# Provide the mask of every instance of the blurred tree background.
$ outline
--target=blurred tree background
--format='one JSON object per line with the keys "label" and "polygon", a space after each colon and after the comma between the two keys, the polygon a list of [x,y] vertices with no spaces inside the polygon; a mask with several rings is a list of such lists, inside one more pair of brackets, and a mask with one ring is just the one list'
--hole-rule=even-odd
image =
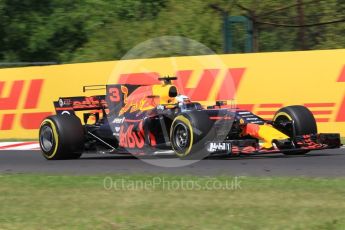
{"label": "blurred tree background", "polygon": [[[126,52],[139,43],[151,38],[167,35],[174,36],[183,36],[199,41],[217,53],[224,53],[223,21],[225,15],[232,16],[245,16],[253,21],[254,47],[254,52],[324,49],[345,48],[345,0],[339,0],[206,0],[82,0],[0,0],[0,62],[34,62],[51,61],[61,63],[86,62],[120,59]],[[234,37],[233,52],[239,53],[243,51],[243,42],[245,33],[241,27],[237,26],[232,28]]]}

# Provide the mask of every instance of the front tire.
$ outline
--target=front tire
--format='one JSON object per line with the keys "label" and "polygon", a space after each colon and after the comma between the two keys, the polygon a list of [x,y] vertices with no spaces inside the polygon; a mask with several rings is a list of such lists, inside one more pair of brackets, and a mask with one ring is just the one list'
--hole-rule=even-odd
{"label": "front tire", "polygon": [[39,132],[39,142],[42,153],[44,157],[48,160],[78,159],[82,155],[84,144],[84,132],[83,127],[80,120],[77,116],[71,115],[54,115],[46,118],[41,124]]}
{"label": "front tire", "polygon": [[[317,133],[317,126],[316,121],[312,113],[309,109],[304,106],[298,105],[292,105],[294,106],[289,106],[282,108],[278,110],[273,119],[274,122],[281,123],[279,122],[293,121],[293,125],[286,127],[281,131],[290,137],[293,138],[296,136],[315,134]],[[286,152],[282,152],[286,155],[301,155],[305,154],[309,152],[309,150],[296,150],[298,151]]]}
{"label": "front tire", "polygon": [[212,124],[207,114],[206,114],[201,111],[195,111],[188,113],[179,115],[173,120],[170,131],[170,139],[172,148],[177,156],[182,159],[188,159],[199,160],[204,158],[209,155],[205,149],[205,144],[207,140],[212,140],[214,137],[213,133]]}

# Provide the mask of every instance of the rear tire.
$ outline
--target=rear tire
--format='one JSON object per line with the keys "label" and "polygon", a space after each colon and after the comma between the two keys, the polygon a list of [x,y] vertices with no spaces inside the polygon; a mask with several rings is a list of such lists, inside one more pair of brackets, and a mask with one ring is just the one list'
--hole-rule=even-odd
{"label": "rear tire", "polygon": [[[284,130],[280,130],[287,135],[292,138],[295,136],[314,134],[318,133],[317,132],[317,126],[316,121],[312,113],[309,109],[304,106],[298,105],[294,105],[292,106],[288,106],[280,109],[274,116],[273,121],[277,122],[292,121],[294,122],[294,126],[288,127]],[[299,151],[287,152],[282,152],[286,155],[302,155],[309,152],[309,150],[297,150]]]}
{"label": "rear tire", "polygon": [[39,132],[39,142],[42,153],[44,157],[48,160],[78,159],[82,154],[84,146],[84,132],[83,127],[80,120],[77,116],[71,115],[54,115],[46,118],[41,124]]}

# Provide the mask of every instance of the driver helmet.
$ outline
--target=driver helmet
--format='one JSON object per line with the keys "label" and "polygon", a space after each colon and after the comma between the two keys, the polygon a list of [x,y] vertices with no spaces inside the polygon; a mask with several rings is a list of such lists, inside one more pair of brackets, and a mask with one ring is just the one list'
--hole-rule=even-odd
{"label": "driver helmet", "polygon": [[188,96],[179,94],[180,95],[176,96],[176,99],[179,104],[187,103],[191,102],[189,97]]}

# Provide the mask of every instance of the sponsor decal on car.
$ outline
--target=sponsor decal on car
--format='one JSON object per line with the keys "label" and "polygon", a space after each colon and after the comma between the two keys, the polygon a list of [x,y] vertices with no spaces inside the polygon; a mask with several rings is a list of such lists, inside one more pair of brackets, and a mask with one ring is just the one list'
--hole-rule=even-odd
{"label": "sponsor decal on car", "polygon": [[210,142],[207,147],[207,151],[211,153],[220,152],[230,152],[231,150],[231,143],[219,142]]}
{"label": "sponsor decal on car", "polygon": [[115,118],[112,123],[115,124],[122,124],[124,122],[125,118],[123,117],[121,118]]}

